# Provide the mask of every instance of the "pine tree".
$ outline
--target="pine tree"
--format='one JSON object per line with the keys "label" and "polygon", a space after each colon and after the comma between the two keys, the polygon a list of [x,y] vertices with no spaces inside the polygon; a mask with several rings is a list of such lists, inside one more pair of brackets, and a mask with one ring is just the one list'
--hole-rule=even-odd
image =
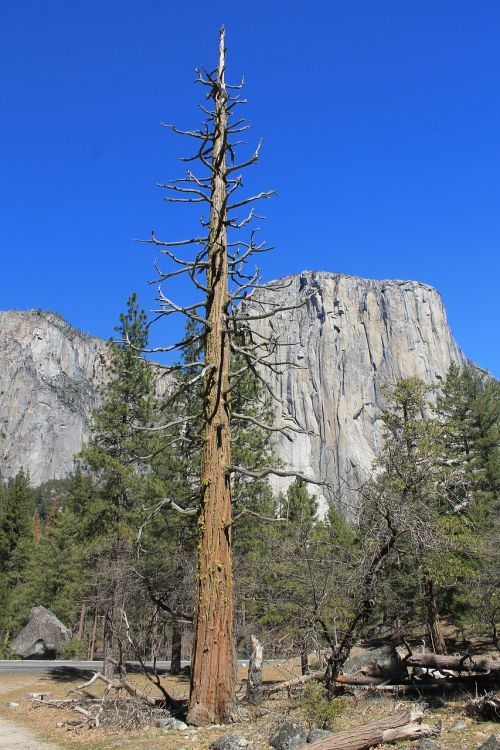
{"label": "pine tree", "polygon": [[382,416],[386,429],[386,437],[381,455],[375,464],[380,472],[375,483],[381,491],[389,493],[401,506],[402,513],[407,515],[410,532],[409,553],[419,567],[422,596],[425,603],[427,621],[434,650],[438,653],[447,653],[439,615],[439,609],[431,563],[433,551],[440,548],[439,521],[440,514],[446,513],[445,489],[450,483],[451,472],[443,457],[441,449],[441,426],[436,419],[431,418],[432,410],[429,400],[430,387],[416,377],[401,380],[387,387],[388,407]]}
{"label": "pine tree", "polygon": [[286,496],[286,516],[290,522],[298,524],[303,527],[310,529],[312,527],[317,515],[317,502],[307,489],[305,481],[300,478],[296,478],[294,482],[289,486]]}
{"label": "pine tree", "polygon": [[5,642],[21,624],[23,614],[18,605],[18,597],[25,578],[27,565],[35,542],[34,534],[33,515],[34,508],[32,491],[30,487],[28,476],[21,470],[8,484],[4,493],[0,517],[0,596],[3,604],[0,614],[0,626]]}
{"label": "pine tree", "polygon": [[457,365],[452,364],[442,387],[442,393],[438,400],[438,410],[443,421],[447,451],[449,458],[461,464],[468,478],[467,488],[475,495],[476,500],[482,499],[486,502],[494,502],[498,497],[500,490],[500,384],[471,365],[460,370]]}
{"label": "pine tree", "polygon": [[500,524],[500,384],[476,368],[469,366],[462,369],[452,365],[444,382],[438,402],[438,410],[443,423],[443,434],[447,460],[461,471],[462,483],[453,490],[450,500],[458,512],[447,518],[447,531],[456,539],[458,551],[449,557],[442,569],[450,569],[457,583],[449,593],[448,605],[460,623],[477,622],[478,616],[490,630],[494,642],[498,644],[497,623],[500,613],[500,589],[498,543]]}
{"label": "pine tree", "polygon": [[94,499],[94,486],[90,476],[85,476],[78,467],[74,474],[66,484],[64,503],[55,502],[46,519],[44,532],[33,546],[26,568],[25,580],[20,593],[20,600],[26,612],[33,605],[45,606],[70,627],[74,630],[82,603],[89,592],[89,569],[86,558],[89,539],[85,535],[83,516],[86,508],[91,507]]}
{"label": "pine tree", "polygon": [[112,674],[116,653],[116,635],[120,628],[122,610],[130,600],[131,586],[131,562],[133,558],[135,538],[142,519],[142,506],[158,497],[161,489],[150,467],[150,460],[157,450],[157,440],[154,432],[149,432],[152,427],[155,401],[151,366],[137,354],[147,345],[146,315],[138,306],[136,295],[132,295],[128,300],[126,312],[120,315],[120,324],[116,329],[119,339],[110,343],[110,379],[104,389],[102,405],[95,411],[91,441],[79,457],[81,469],[93,478],[93,491],[85,495],[84,501],[79,508],[73,505],[74,512],[78,515],[81,538],[87,547],[87,560],[94,573],[95,606],[101,606],[104,616],[104,649],[106,674]]}

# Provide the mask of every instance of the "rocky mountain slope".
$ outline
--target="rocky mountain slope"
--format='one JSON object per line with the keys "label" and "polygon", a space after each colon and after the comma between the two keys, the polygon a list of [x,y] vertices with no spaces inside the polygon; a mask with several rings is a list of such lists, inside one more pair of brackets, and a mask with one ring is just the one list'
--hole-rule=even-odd
{"label": "rocky mountain slope", "polygon": [[[465,358],[451,335],[440,295],[429,286],[418,282],[368,280],[334,273],[306,272],[284,279],[272,299],[286,307],[297,307],[255,324],[263,334],[272,330],[281,342],[276,358],[294,362],[278,375],[266,375],[281,398],[283,412],[291,413],[299,426],[311,434],[294,434],[291,442],[279,436],[276,446],[284,464],[329,483],[317,491],[321,500],[349,498],[349,486],[355,486],[366,477],[382,437],[380,410],[383,406],[382,383],[413,374],[434,385],[445,375],[451,362],[465,362]],[[76,331],[54,313],[10,311],[0,313],[0,470],[4,476],[11,476],[22,466],[29,470],[34,484],[67,475],[74,456],[88,433],[90,414],[98,398],[98,388],[104,382],[107,351],[105,342]],[[284,489],[288,480],[280,480],[275,486]]]}
{"label": "rocky mountain slope", "polygon": [[99,387],[104,382],[107,356],[107,345],[102,339],[88,336],[70,326],[59,315],[49,312],[33,310],[0,312],[0,470],[3,477],[14,476],[21,467],[29,471],[32,483],[36,485],[53,478],[62,478],[70,472],[73,462],[73,455],[79,451],[88,432],[91,413],[97,403]]}
{"label": "rocky mountain slope", "polygon": [[[280,436],[277,441],[279,454],[285,465],[328,483],[328,487],[314,490],[322,501],[332,498],[338,503],[346,501],[349,510],[352,506],[352,489],[367,479],[375,453],[383,440],[380,412],[385,404],[381,388],[384,382],[414,375],[431,384],[437,384],[446,374],[451,362],[465,363],[466,359],[452,337],[441,298],[432,287],[419,282],[371,280],[334,273],[306,272],[280,280],[280,288],[272,296],[273,302],[285,307],[301,306],[255,323],[263,335],[275,334],[281,342],[274,359],[291,361],[294,365],[281,368],[283,374],[272,376],[273,386],[283,402],[283,409],[291,414],[299,426],[312,434],[294,434],[292,442]],[[289,481],[275,480],[276,488],[283,489]]]}

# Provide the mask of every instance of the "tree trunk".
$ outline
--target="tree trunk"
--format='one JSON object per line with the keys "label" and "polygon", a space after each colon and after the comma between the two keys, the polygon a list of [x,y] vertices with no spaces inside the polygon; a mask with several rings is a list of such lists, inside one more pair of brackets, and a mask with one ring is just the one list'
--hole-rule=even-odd
{"label": "tree trunk", "polygon": [[113,650],[114,643],[113,634],[113,607],[111,606],[106,611],[104,619],[103,648],[103,674],[107,679],[112,680],[115,672],[115,666]]}
{"label": "tree trunk", "polygon": [[497,650],[500,650],[500,641],[498,635],[496,620],[496,617],[497,616],[493,615],[490,621],[492,637],[492,640],[493,644]]}
{"label": "tree trunk", "polygon": [[175,675],[179,675],[181,671],[182,647],[182,625],[178,619],[174,619],[172,625],[172,636],[171,659],[170,674]]}
{"label": "tree trunk", "polygon": [[79,640],[83,640],[85,626],[86,608],[85,604],[83,604],[82,607],[79,620],[79,626],[78,630],[77,637]]}
{"label": "tree trunk", "polygon": [[409,710],[398,711],[383,717],[335,734],[331,736],[308,745],[309,750],[364,750],[383,743],[390,743],[402,740],[410,740],[434,735],[439,733],[439,728],[420,724],[424,712],[419,708]]}
{"label": "tree trunk", "polygon": [[95,646],[97,633],[98,615],[97,606],[94,610],[94,614],[93,621],[91,637],[89,645],[88,655],[88,659],[92,661],[94,660],[95,652]]}
{"label": "tree trunk", "polygon": [[[348,658],[352,649],[362,630],[368,621],[375,605],[375,599],[373,595],[373,588],[377,579],[387,560],[388,556],[402,532],[392,531],[388,540],[380,546],[374,555],[363,580],[363,598],[357,610],[348,625],[340,643],[335,646],[327,660],[327,664],[325,680],[329,698],[330,699],[343,690],[338,685],[337,679],[345,662]],[[335,633],[335,641],[337,640]]]}
{"label": "tree trunk", "polygon": [[408,666],[425,668],[433,670],[447,670],[457,672],[467,673],[476,672],[483,675],[500,676],[500,661],[495,660],[482,656],[472,656],[467,654],[463,656],[459,656],[439,655],[425,652],[421,653],[408,655],[402,657],[405,664]]}
{"label": "tree trunk", "polygon": [[433,582],[428,573],[424,571],[422,581],[425,601],[427,609],[428,621],[432,642],[433,649],[436,654],[445,655],[447,651],[438,611],[437,601],[434,593]]}
{"label": "tree trunk", "polygon": [[306,646],[302,645],[300,651],[301,673],[303,675],[309,674],[308,654]]}
{"label": "tree trunk", "polygon": [[229,383],[230,350],[226,322],[228,299],[228,271],[226,213],[227,185],[226,163],[227,117],[224,77],[225,57],[223,28],[220,37],[217,85],[214,95],[215,104],[207,278],[205,358],[206,363],[203,438],[201,465],[201,506],[194,642],[188,722],[198,726],[229,721],[233,716],[234,692],[233,652],[233,591],[231,545],[231,504],[229,467],[231,462]]}
{"label": "tree trunk", "polygon": [[256,636],[251,635],[252,649],[252,653],[249,662],[246,695],[247,700],[252,704],[257,705],[262,702],[263,697],[262,686],[262,674],[263,648]]}

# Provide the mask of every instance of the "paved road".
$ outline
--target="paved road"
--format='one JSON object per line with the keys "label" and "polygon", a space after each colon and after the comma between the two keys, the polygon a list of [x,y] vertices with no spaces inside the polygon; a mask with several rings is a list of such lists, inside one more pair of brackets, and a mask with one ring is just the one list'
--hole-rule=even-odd
{"label": "paved road", "polygon": [[[0,674],[5,673],[12,673],[47,674],[47,673],[71,670],[95,672],[103,670],[103,661],[50,660],[29,660],[0,660]],[[170,670],[170,661],[157,661],[156,666],[159,672]],[[126,662],[127,668],[131,671],[141,668],[138,662]],[[188,660],[181,663],[183,667],[189,665]],[[152,668],[153,662],[146,662],[146,666]]]}
{"label": "paved road", "polygon": [[[71,670],[82,672],[95,672],[102,671],[103,667],[103,661],[50,660],[29,660],[0,660],[0,676],[2,673],[21,674],[39,674],[62,673]],[[156,667],[159,672],[167,672],[170,668],[170,661],[156,661]],[[130,673],[136,670],[140,670],[139,662],[131,661],[126,663],[127,669]],[[248,666],[248,660],[238,660],[238,666]],[[145,662],[147,668],[153,668],[153,662]],[[182,667],[188,666],[190,662],[188,661],[181,662]]]}

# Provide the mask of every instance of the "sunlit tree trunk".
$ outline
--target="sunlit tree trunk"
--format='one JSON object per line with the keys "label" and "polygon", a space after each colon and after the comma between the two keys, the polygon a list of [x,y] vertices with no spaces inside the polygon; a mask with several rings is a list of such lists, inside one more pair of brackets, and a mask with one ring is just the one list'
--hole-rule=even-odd
{"label": "sunlit tree trunk", "polygon": [[437,602],[434,591],[433,582],[428,573],[424,571],[422,578],[422,582],[425,601],[427,609],[427,616],[432,642],[433,649],[435,653],[445,655],[447,651],[441,623],[439,615]]}
{"label": "sunlit tree trunk", "polygon": [[200,531],[194,641],[188,722],[198,725],[203,725],[228,721],[233,714],[234,688],[232,621],[233,617],[233,588],[231,550],[231,501],[229,467],[231,463],[229,383],[230,348],[225,319],[228,301],[228,269],[226,215],[227,183],[225,150],[227,137],[227,96],[224,81],[225,52],[224,47],[224,34],[221,30],[217,84],[214,94],[215,106],[208,254],[205,359],[206,368],[201,477],[202,504],[199,521]]}
{"label": "sunlit tree trunk", "polygon": [[172,625],[172,635],[171,658],[170,674],[177,675],[181,672],[182,648],[182,625],[178,619],[174,619]]}

